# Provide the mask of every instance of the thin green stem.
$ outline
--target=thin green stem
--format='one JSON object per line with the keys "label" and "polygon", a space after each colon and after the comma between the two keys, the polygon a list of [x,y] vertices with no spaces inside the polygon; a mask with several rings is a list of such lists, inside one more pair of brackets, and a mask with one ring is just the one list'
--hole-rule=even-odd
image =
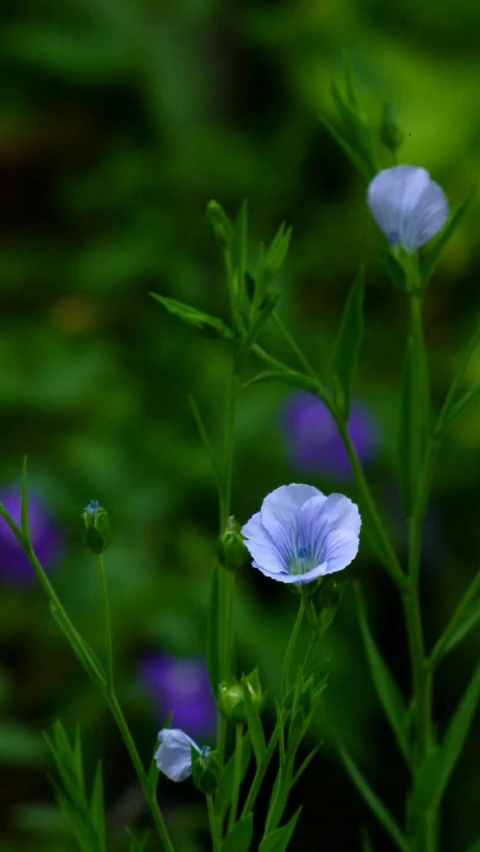
{"label": "thin green stem", "polygon": [[229,818],[229,831],[232,829],[236,822],[239,794],[242,777],[243,745],[243,724],[236,724],[235,748],[234,765],[234,774],[230,813]]}
{"label": "thin green stem", "polygon": [[220,836],[214,810],[213,799],[212,794],[206,794],[207,806],[210,830],[212,839],[213,848],[213,852],[220,852]]}
{"label": "thin green stem", "polygon": [[435,645],[427,661],[428,668],[433,669],[442,658],[452,637],[457,629],[462,617],[470,603],[480,594],[480,572],[478,572],[471,582],[446,628]]}
{"label": "thin green stem", "polygon": [[241,816],[243,817],[252,811],[266,772],[274,753],[279,738],[278,727],[278,723],[274,729],[270,738],[267,748],[260,766],[258,766],[243,808]]}
{"label": "thin green stem", "polygon": [[281,683],[281,693],[283,699],[288,691],[288,679],[292,656],[301,626],[305,610],[305,605],[302,595],[300,602],[296,618],[289,640],[286,651],[282,668]]}
{"label": "thin green stem", "polygon": [[148,779],[143,764],[115,693],[113,692],[106,693],[105,697],[110,710],[120,732],[139,780],[142,790],[152,815],[159,837],[166,852],[174,852],[174,847],[171,840],[157,801],[155,795],[150,793],[148,785]]}
{"label": "thin green stem", "polygon": [[459,366],[449,389],[442,407],[437,419],[435,429],[435,434],[438,435],[442,434],[445,418],[447,413],[450,408],[456,394],[467,369],[469,363],[479,343],[480,333],[480,324],[479,322],[463,354]]}
{"label": "thin green stem", "polygon": [[[432,693],[433,685],[432,672],[426,664],[420,597],[419,580],[423,520],[431,484],[433,466],[437,445],[435,441],[429,440],[426,446],[416,485],[414,505],[408,523],[408,588],[402,596],[408,641],[412,680],[414,723],[413,771],[417,770],[428,757],[433,747],[432,712]],[[413,350],[418,363],[412,364],[418,378],[419,397],[416,401],[419,406],[425,401],[425,410],[429,409],[429,383],[421,314],[421,302],[411,296],[411,337],[415,336],[417,343]],[[413,841],[412,852],[435,852],[437,843],[436,831],[437,823],[437,813],[436,808],[426,812],[417,809],[413,815]],[[420,422],[416,424],[419,429],[428,426]]]}
{"label": "thin green stem", "polygon": [[377,510],[356,451],[349,434],[347,426],[341,422],[332,410],[338,429],[351,464],[362,505],[370,521],[371,528],[374,533],[383,558],[385,568],[400,591],[405,591],[407,587],[407,580],[387,534],[384,528],[383,523]]}
{"label": "thin green stem", "polygon": [[105,649],[107,665],[107,689],[112,692],[114,687],[113,662],[113,651],[112,634],[110,610],[106,582],[106,578],[103,557],[103,553],[97,553],[97,566],[100,580],[103,615],[105,639]]}

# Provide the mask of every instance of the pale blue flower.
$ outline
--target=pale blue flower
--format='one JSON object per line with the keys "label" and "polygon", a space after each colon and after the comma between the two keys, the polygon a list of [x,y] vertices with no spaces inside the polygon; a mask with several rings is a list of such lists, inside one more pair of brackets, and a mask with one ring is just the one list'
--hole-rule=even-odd
{"label": "pale blue flower", "polygon": [[181,729],[175,729],[163,728],[158,735],[160,745],[154,756],[159,770],[171,780],[179,782],[184,780],[192,774],[192,767],[191,752],[192,746],[204,758],[210,750],[208,746],[201,748]]}
{"label": "pale blue flower", "polygon": [[442,188],[430,178],[429,173],[423,168],[407,165],[401,165],[380,171],[369,184],[367,194],[368,203],[374,218],[392,246],[399,244],[412,253],[434,236],[443,226],[448,216],[448,203]]}
{"label": "pale blue flower", "polygon": [[90,500],[88,504],[83,510],[87,515],[91,515],[95,513],[99,508],[99,501],[97,500]]}
{"label": "pale blue flower", "polygon": [[325,495],[313,486],[301,484],[290,484],[276,489],[264,499],[260,512],[256,513],[242,528],[245,544],[253,559],[252,565],[267,576],[284,583],[308,583],[324,575],[341,570],[351,563],[358,551],[361,520],[357,505],[345,496],[340,494]]}

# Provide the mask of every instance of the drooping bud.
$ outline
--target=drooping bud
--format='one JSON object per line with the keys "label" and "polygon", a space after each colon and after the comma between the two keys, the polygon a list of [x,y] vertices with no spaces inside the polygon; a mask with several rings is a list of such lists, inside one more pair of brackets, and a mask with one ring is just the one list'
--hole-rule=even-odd
{"label": "drooping bud", "polygon": [[191,750],[192,764],[192,773],[195,786],[202,792],[206,794],[212,794],[217,788],[220,775],[220,767],[218,759],[218,752],[210,750],[206,745],[199,753],[193,746]]}
{"label": "drooping bud", "polygon": [[100,506],[98,500],[91,500],[83,511],[83,518],[85,525],[85,537],[86,543],[89,549],[96,554],[100,554],[109,546],[111,539],[108,514],[104,508]]}
{"label": "drooping bud", "polygon": [[237,723],[244,723],[247,718],[245,706],[245,699],[242,684],[246,686],[248,690],[252,701],[260,714],[265,704],[266,695],[262,691],[257,668],[248,675],[242,677],[242,683],[232,677],[223,682],[219,685],[218,698],[218,705],[221,713],[227,718],[232,720]]}
{"label": "drooping bud", "polygon": [[391,100],[385,100],[382,106],[382,110],[379,135],[381,143],[389,150],[395,154],[402,144],[404,137],[403,128],[393,103]]}
{"label": "drooping bud", "polygon": [[227,569],[234,571],[242,567],[248,556],[248,552],[244,544],[241,532],[241,526],[234,516],[230,516],[228,520],[226,529],[219,537],[217,544],[217,557],[220,564]]}

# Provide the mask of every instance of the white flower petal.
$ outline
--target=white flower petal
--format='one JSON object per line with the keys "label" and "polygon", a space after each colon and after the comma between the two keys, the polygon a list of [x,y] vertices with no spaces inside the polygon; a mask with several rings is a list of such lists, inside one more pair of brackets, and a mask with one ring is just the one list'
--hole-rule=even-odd
{"label": "white flower petal", "polygon": [[192,745],[200,754],[200,748],[186,733],[179,729],[162,729],[157,736],[161,743],[155,755],[155,758],[158,769],[170,779],[179,782],[185,780],[192,773],[191,756],[191,749]]}
{"label": "white flower petal", "polygon": [[358,553],[359,545],[359,540],[358,535],[353,532],[343,529],[338,529],[329,533],[325,539],[324,546],[326,565],[326,573],[329,574],[343,569],[349,565]]}
{"label": "white flower petal", "polygon": [[380,171],[369,184],[367,198],[373,217],[391,244],[401,243],[408,251],[415,251],[441,229],[448,216],[448,205],[444,192],[438,184],[431,180],[429,174],[425,169],[416,166],[402,165]]}
{"label": "white flower petal", "polygon": [[278,573],[287,569],[287,557],[284,558],[284,552],[287,545],[284,534],[281,537],[280,542],[274,541],[268,532],[264,527],[261,520],[261,513],[257,513],[242,527],[241,532],[245,539],[244,543],[256,564],[264,566],[270,573]]}

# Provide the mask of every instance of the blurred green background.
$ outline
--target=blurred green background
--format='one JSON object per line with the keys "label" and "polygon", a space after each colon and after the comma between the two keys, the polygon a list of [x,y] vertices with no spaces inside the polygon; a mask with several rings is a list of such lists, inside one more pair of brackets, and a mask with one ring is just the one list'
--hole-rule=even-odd
{"label": "blurred green background", "polygon": [[[179,324],[148,297],[151,289],[224,317],[226,305],[221,264],[203,214],[207,200],[216,198],[232,216],[248,197],[252,242],[271,239],[282,219],[294,226],[291,250],[283,271],[281,313],[321,373],[327,364],[343,303],[361,261],[367,262],[367,325],[356,395],[375,412],[382,434],[382,451],[369,473],[401,551],[404,536],[394,477],[396,422],[406,323],[404,298],[387,284],[376,259],[381,240],[366,208],[365,188],[320,122],[322,115],[335,122],[329,82],[341,75],[341,51],[347,50],[373,125],[378,126],[382,98],[392,96],[404,121],[405,143],[399,161],[426,166],[455,207],[478,177],[480,140],[478,10],[475,0],[386,4],[373,0],[307,0],[255,3],[206,0],[3,0],[0,16],[0,295],[0,486],[18,481],[24,453],[30,457],[30,481],[54,514],[69,543],[53,580],[73,620],[97,648],[101,646],[100,606],[94,562],[81,543],[81,509],[94,497],[109,509],[115,541],[105,557],[113,611],[120,697],[146,760],[162,722],[136,676],[139,655],[154,648],[182,657],[203,652],[209,580],[215,556],[217,509],[213,482],[186,396],[194,393],[216,446],[221,441],[228,348]],[[125,848],[122,831],[134,777],[122,745],[102,703],[58,633],[38,585],[0,589],[0,852],[68,852],[75,847],[56,811],[46,773],[51,769],[40,733],[60,717],[69,730],[81,722],[90,766],[103,755],[112,850]],[[342,738],[400,820],[406,776],[374,696],[363,657],[350,588],[327,641],[330,686],[314,733],[326,743],[293,795],[291,806],[305,804],[293,848],[332,850],[360,849],[359,826],[368,826],[376,849],[391,849],[338,763],[331,735]],[[479,564],[479,409],[451,432],[436,480],[424,551],[424,600],[429,640],[433,640]],[[435,400],[442,400],[461,347],[479,310],[479,208],[475,203],[444,256],[427,295],[426,324]],[[244,390],[240,405],[233,507],[242,523],[256,510],[267,491],[300,477],[290,464],[279,413],[290,392],[285,386],[261,385]],[[295,606],[292,595],[247,568],[239,577],[236,626],[240,669],[259,664],[263,681],[274,692]],[[362,578],[375,631],[404,690],[408,691],[408,668],[401,614],[389,583],[365,546],[350,575]],[[480,731],[477,723],[446,795],[442,850],[462,850],[478,831]],[[159,794],[180,849],[190,852],[207,848],[202,802],[189,783],[178,787],[163,779]],[[456,704],[480,650],[478,630],[440,667],[436,697],[440,728]],[[314,471],[303,479],[327,490],[353,490]],[[263,338],[275,353],[288,358],[273,330]],[[480,380],[480,352],[469,367],[468,382]],[[142,813],[130,825],[149,824]]]}

